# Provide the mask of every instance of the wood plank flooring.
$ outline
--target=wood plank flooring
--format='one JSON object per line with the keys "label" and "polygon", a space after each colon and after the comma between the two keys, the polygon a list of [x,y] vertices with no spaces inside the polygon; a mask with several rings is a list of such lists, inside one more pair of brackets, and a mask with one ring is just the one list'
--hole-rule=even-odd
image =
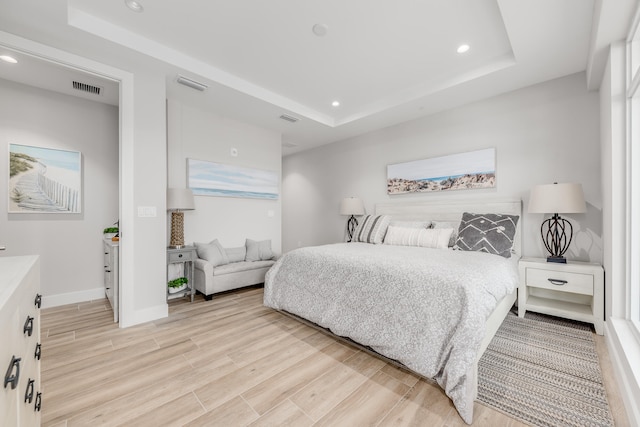
{"label": "wood plank flooring", "polygon": [[[283,315],[262,306],[263,289],[250,288],[216,297],[208,302],[199,295],[193,304],[186,299],[171,301],[169,318],[125,329],[117,328],[107,299],[42,310],[42,426],[413,426],[464,426],[453,405],[440,388]],[[617,390],[611,380],[612,372],[603,339],[598,344],[611,403],[617,426],[627,426]],[[519,422],[476,402],[474,426],[525,426]]]}

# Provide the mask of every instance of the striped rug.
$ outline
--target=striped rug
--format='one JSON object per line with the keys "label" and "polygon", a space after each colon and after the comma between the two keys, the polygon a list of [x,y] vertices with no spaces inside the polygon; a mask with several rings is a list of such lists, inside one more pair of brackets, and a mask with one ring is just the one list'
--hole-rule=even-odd
{"label": "striped rug", "polygon": [[574,426],[578,427],[597,426],[614,426],[613,420],[607,400],[594,340],[590,325],[528,312],[523,320],[510,311],[479,363],[478,398],[480,402],[533,426]]}

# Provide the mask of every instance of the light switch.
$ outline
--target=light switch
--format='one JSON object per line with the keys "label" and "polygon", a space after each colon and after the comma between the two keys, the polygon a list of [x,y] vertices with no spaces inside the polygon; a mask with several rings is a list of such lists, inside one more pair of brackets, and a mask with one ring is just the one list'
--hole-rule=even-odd
{"label": "light switch", "polygon": [[155,206],[139,206],[138,209],[138,217],[156,217],[157,215],[157,211]]}
{"label": "light switch", "polygon": [[273,210],[268,210],[267,212],[267,216],[271,218],[272,216],[273,218],[275,214]]}

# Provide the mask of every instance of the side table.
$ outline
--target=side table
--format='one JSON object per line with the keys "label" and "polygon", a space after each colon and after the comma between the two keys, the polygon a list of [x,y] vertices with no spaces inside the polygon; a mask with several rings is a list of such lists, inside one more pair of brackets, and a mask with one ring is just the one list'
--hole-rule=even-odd
{"label": "side table", "polygon": [[518,315],[523,318],[526,311],[531,311],[590,323],[594,325],[597,334],[604,335],[604,272],[601,264],[570,261],[566,264],[556,263],[548,263],[545,259],[527,258],[522,258],[519,262],[520,281],[518,293]]}
{"label": "side table", "polygon": [[197,257],[195,246],[185,246],[180,248],[167,248],[167,280],[168,282],[169,268],[170,264],[183,263],[184,277],[187,277],[188,282],[185,288],[175,293],[170,293],[167,285],[165,282],[167,297],[167,301],[189,295],[193,303],[195,293],[194,278],[194,262]]}

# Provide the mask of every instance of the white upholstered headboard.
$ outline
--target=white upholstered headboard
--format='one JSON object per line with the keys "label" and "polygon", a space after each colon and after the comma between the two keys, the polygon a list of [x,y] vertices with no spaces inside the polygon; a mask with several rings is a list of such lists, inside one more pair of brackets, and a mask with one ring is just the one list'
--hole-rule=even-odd
{"label": "white upholstered headboard", "polygon": [[484,199],[478,200],[435,201],[425,202],[401,203],[379,203],[375,205],[375,215],[390,215],[393,219],[400,220],[428,221],[428,220],[451,221],[460,221],[463,213],[466,212],[482,214],[487,213],[518,215],[520,218],[518,222],[513,249],[517,257],[522,256],[521,222],[522,224],[522,201],[519,199]]}

